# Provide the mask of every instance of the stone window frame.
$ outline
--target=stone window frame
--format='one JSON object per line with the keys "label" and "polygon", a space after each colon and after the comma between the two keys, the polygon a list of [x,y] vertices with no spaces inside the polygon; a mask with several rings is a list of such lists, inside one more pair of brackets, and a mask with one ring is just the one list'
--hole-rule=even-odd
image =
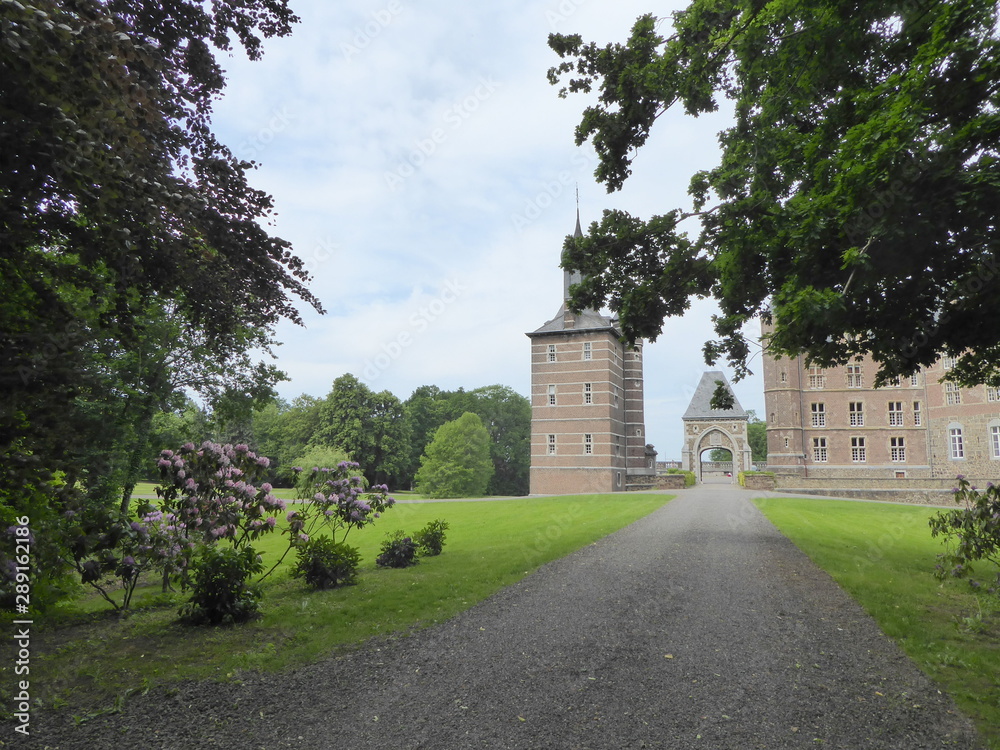
{"label": "stone window frame", "polygon": [[1000,419],[992,419],[987,424],[987,435],[990,446],[990,456],[992,460],[1000,460]]}
{"label": "stone window frame", "polygon": [[583,350],[582,359],[586,361],[587,360],[592,360],[592,346],[591,342],[583,342]]}
{"label": "stone window frame", "polygon": [[966,460],[964,441],[964,424],[956,422],[952,422],[947,425],[948,435],[948,452],[949,460],[956,461],[962,461]]}
{"label": "stone window frame", "polygon": [[555,344],[549,344],[548,347],[548,362],[552,363],[557,361],[557,350]]}
{"label": "stone window frame", "polygon": [[863,365],[859,363],[847,365],[846,375],[848,388],[863,388]]}
{"label": "stone window frame", "polygon": [[861,400],[857,402],[849,402],[849,426],[864,427],[864,404]]}
{"label": "stone window frame", "polygon": [[897,463],[902,463],[906,461],[906,444],[904,436],[893,436],[889,438],[889,447],[890,461]]}
{"label": "stone window frame", "polygon": [[593,455],[593,437],[592,433],[585,433],[584,438],[584,451],[585,455]]}
{"label": "stone window frame", "polygon": [[824,402],[813,402],[810,404],[811,416],[811,427],[827,427],[825,404]]}
{"label": "stone window frame", "polygon": [[548,386],[548,405],[551,406],[557,405],[556,394],[556,387],[553,383]]}
{"label": "stone window frame", "polygon": [[945,398],[946,405],[961,405],[962,401],[962,389],[956,384],[947,380],[944,384]]}
{"label": "stone window frame", "polygon": [[922,406],[920,401],[913,401],[913,420],[914,426],[922,426]]}
{"label": "stone window frame", "polygon": [[816,463],[824,463],[828,462],[829,452],[828,438],[824,436],[812,437],[813,449],[813,461]]}
{"label": "stone window frame", "polygon": [[904,418],[903,401],[892,401],[888,403],[888,426],[904,426]]}
{"label": "stone window frame", "polygon": [[866,451],[865,436],[851,436],[851,450],[852,462],[857,463],[861,463],[866,462]]}
{"label": "stone window frame", "polygon": [[584,404],[589,405],[593,403],[593,388],[592,383],[584,383]]}
{"label": "stone window frame", "polygon": [[556,434],[548,434],[547,447],[548,445],[547,455],[556,455]]}

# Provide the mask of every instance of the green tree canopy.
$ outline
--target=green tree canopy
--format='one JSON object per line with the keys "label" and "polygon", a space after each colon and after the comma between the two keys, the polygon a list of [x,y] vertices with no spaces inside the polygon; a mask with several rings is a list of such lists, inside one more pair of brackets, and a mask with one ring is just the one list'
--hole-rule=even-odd
{"label": "green tree canopy", "polygon": [[[595,91],[597,102],[585,109],[575,134],[578,145],[590,139],[600,159],[595,175],[611,191],[619,189],[631,173],[633,159],[663,113],[676,105],[692,116],[717,110],[720,96],[732,100],[736,122],[720,134],[721,163],[690,178],[691,206],[644,219],[608,210],[580,241],[567,240],[565,266],[582,272],[585,279],[573,292],[573,304],[579,308],[609,305],[619,314],[626,337],[656,339],[665,317],[684,313],[692,296],[714,296],[722,309],[714,324],[718,339],[705,344],[707,362],[726,356],[741,376],[752,353],[741,331],[758,314],[771,327],[765,342],[774,354],[805,355],[816,365],[832,366],[869,352],[880,366],[878,382],[931,364],[943,354],[963,355],[953,375],[962,382],[1000,384],[1000,326],[980,324],[1000,316],[998,211],[1000,207],[1000,27],[995,0],[772,0],[696,0],[669,22],[647,15],[638,19],[627,42],[599,47],[575,35],[551,34],[549,44],[564,61],[548,72],[551,83],[565,82],[560,94]],[[682,221],[696,216],[701,229],[692,237],[682,230]]]}
{"label": "green tree canopy", "polygon": [[0,47],[0,302],[0,385],[6,394],[0,409],[0,499],[14,502],[30,488],[41,493],[84,486],[96,501],[128,486],[148,444],[152,415],[171,404],[180,390],[196,390],[209,401],[224,395],[230,404],[252,402],[269,391],[279,373],[249,360],[246,351],[267,346],[273,326],[282,319],[300,320],[294,297],[320,310],[319,302],[304,286],[308,276],[286,241],[270,236],[265,226],[272,212],[271,197],[247,185],[248,162],[237,160],[210,129],[211,107],[226,83],[213,52],[241,45],[252,59],[260,57],[263,38],[288,34],[296,19],[283,0],[221,0],[215,3],[33,0],[0,3],[4,43]]}
{"label": "green tree canopy", "polygon": [[490,454],[490,436],[479,417],[475,413],[467,412],[456,420],[445,423],[437,430],[424,455],[417,476],[417,489],[435,498],[480,496],[485,494],[494,470]]}
{"label": "green tree canopy", "polygon": [[472,390],[442,391],[438,386],[422,386],[416,389],[404,405],[411,431],[410,466],[414,473],[419,466],[421,457],[437,429],[446,422],[456,419],[465,412],[472,412],[478,415],[490,434],[490,447],[494,468],[494,473],[487,491],[492,495],[523,495],[528,493],[528,477],[530,462],[530,402],[507,386],[491,385]]}
{"label": "green tree canopy", "polygon": [[752,461],[757,464],[766,464],[768,452],[766,431],[767,427],[766,423],[758,418],[754,410],[747,410],[749,417],[747,428],[748,436],[748,442],[751,449],[751,455]]}
{"label": "green tree canopy", "polygon": [[395,484],[406,466],[409,444],[409,427],[405,418],[402,403],[389,391],[373,392],[353,374],[345,374],[334,381],[332,390],[320,407],[319,422],[312,439],[313,444],[334,446],[346,451],[350,458],[360,464],[369,482],[376,484]]}

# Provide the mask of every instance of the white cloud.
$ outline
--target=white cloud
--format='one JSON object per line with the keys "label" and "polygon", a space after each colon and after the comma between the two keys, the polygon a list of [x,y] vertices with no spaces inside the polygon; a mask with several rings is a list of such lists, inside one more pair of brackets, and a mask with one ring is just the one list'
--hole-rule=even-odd
{"label": "white cloud", "polygon": [[[398,0],[350,0],[338,3],[298,0],[292,5],[303,20],[288,39],[267,40],[262,61],[225,60],[230,86],[214,117],[217,131],[238,155],[261,163],[250,182],[275,197],[274,233],[291,241],[314,275],[311,287],[329,312],[323,317],[302,309],[307,327],[279,326],[278,363],[292,378],[279,389],[287,399],[304,392],[323,397],[335,378],[348,371],[405,399],[420,384],[435,384],[448,389],[502,383],[526,395],[529,389],[529,340],[523,335],[550,319],[561,303],[562,275],[557,266],[563,239],[574,228],[576,184],[584,223],[599,219],[602,209],[615,207],[643,217],[686,205],[689,175],[716,163],[716,132],[724,126],[725,114],[697,120],[671,115],[663,119],[634,164],[634,174],[621,192],[609,195],[591,177],[596,161],[589,146],[575,147],[572,131],[588,98],[577,96],[562,101],[544,75],[559,59],[545,44],[549,32],[578,33],[601,44],[625,40],[635,18],[650,8],[646,0],[610,4],[587,0],[516,1],[505,5]],[[680,458],[681,416],[702,371],[701,346],[711,335],[712,304],[703,301],[681,321],[668,321],[660,340],[646,348],[647,433],[664,458]],[[759,378],[734,386],[743,406],[763,411]],[[687,4],[676,0],[661,15]]]}

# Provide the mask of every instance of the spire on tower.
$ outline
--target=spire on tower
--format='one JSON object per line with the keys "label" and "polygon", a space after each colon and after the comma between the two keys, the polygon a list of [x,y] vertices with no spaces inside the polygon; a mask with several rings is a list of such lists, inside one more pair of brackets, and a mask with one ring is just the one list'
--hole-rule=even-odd
{"label": "spire on tower", "polygon": [[583,236],[581,227],[580,216],[579,189],[578,183],[576,186],[576,225],[574,234],[574,238],[580,238]]}

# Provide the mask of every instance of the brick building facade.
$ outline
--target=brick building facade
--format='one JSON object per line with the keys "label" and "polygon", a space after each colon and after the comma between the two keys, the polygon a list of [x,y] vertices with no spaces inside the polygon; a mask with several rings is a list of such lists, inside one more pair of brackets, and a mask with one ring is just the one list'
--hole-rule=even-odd
{"label": "brick building facade", "polygon": [[[655,453],[645,442],[642,342],[631,348],[623,346],[617,320],[590,309],[574,314],[568,306],[570,284],[580,281],[577,275],[564,272],[563,302],[555,317],[536,330],[526,334],[531,339],[531,400],[532,404],[530,494],[557,494],[625,491],[632,477],[655,475]],[[575,236],[582,235],[578,218]]]}
{"label": "brick building facade", "polygon": [[767,418],[768,468],[777,474],[812,479],[952,479],[959,474],[980,480],[1000,480],[1000,389],[984,387],[958,388],[940,380],[954,363],[947,357],[914,375],[876,389],[872,385],[878,366],[867,357],[846,365],[828,368],[807,367],[802,357],[777,359],[765,353],[763,371]]}

